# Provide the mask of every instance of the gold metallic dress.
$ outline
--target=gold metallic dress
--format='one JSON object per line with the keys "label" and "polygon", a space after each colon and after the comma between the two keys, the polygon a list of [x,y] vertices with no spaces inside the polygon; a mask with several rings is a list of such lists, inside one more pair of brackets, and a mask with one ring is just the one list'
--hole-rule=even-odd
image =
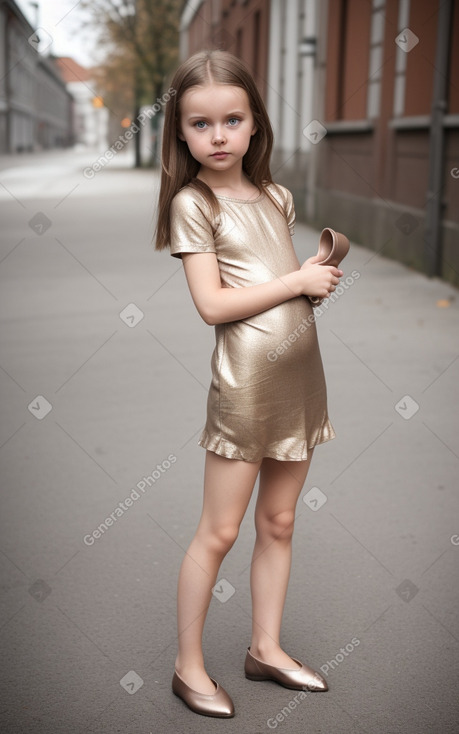
{"label": "gold metallic dress", "polygon": [[[305,460],[308,456],[308,449],[336,437],[328,416],[326,386],[312,307],[305,295],[287,301],[254,316],[215,326],[216,346],[211,359],[212,375],[207,404],[207,420],[198,445],[229,458],[254,462],[266,457],[282,460]],[[186,185],[173,198],[171,212],[171,255],[178,257],[187,252],[216,252],[223,287],[239,288],[264,283],[300,268],[290,236],[294,230],[295,214],[292,193],[276,183],[267,187],[279,204],[284,214],[276,206],[265,191],[251,199],[246,200],[217,195],[221,213],[212,221],[209,208],[200,193]]]}

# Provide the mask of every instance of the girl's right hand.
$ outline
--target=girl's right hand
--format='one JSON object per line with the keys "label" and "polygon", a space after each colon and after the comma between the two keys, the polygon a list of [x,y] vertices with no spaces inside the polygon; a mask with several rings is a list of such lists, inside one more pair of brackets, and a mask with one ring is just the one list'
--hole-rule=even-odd
{"label": "girl's right hand", "polygon": [[327,298],[336,288],[339,283],[339,278],[343,275],[343,271],[333,266],[319,264],[314,262],[316,256],[305,261],[300,270],[301,291],[303,295],[323,298]]}

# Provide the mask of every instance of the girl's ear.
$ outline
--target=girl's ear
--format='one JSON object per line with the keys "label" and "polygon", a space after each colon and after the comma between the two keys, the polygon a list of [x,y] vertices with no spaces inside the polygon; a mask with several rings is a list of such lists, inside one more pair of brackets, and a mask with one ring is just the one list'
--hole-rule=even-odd
{"label": "girl's ear", "polygon": [[183,135],[180,130],[181,129],[177,129],[177,135],[180,140],[185,141],[185,139]]}
{"label": "girl's ear", "polygon": [[252,130],[251,135],[252,137],[257,131],[258,129],[255,125]]}

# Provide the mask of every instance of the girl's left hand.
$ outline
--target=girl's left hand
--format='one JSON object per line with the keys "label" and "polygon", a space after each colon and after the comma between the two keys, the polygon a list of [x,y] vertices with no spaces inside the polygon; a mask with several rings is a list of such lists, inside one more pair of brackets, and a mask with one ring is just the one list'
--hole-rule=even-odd
{"label": "girl's left hand", "polygon": [[301,267],[302,270],[310,265],[315,264],[321,261],[321,257],[318,255],[316,255],[309,258],[305,261]]}

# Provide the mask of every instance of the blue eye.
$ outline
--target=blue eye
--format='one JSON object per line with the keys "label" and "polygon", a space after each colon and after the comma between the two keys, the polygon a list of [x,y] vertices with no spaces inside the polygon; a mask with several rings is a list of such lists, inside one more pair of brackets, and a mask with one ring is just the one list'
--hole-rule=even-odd
{"label": "blue eye", "polygon": [[[228,122],[231,123],[231,121],[234,121],[235,125],[236,124],[239,122],[239,118],[233,117],[231,119],[230,117]],[[232,126],[236,126],[234,125],[229,125]]]}
{"label": "blue eye", "polygon": [[203,129],[205,128],[200,126],[202,125],[205,126],[206,124],[203,120],[196,122],[195,125],[197,128],[198,129]]}

